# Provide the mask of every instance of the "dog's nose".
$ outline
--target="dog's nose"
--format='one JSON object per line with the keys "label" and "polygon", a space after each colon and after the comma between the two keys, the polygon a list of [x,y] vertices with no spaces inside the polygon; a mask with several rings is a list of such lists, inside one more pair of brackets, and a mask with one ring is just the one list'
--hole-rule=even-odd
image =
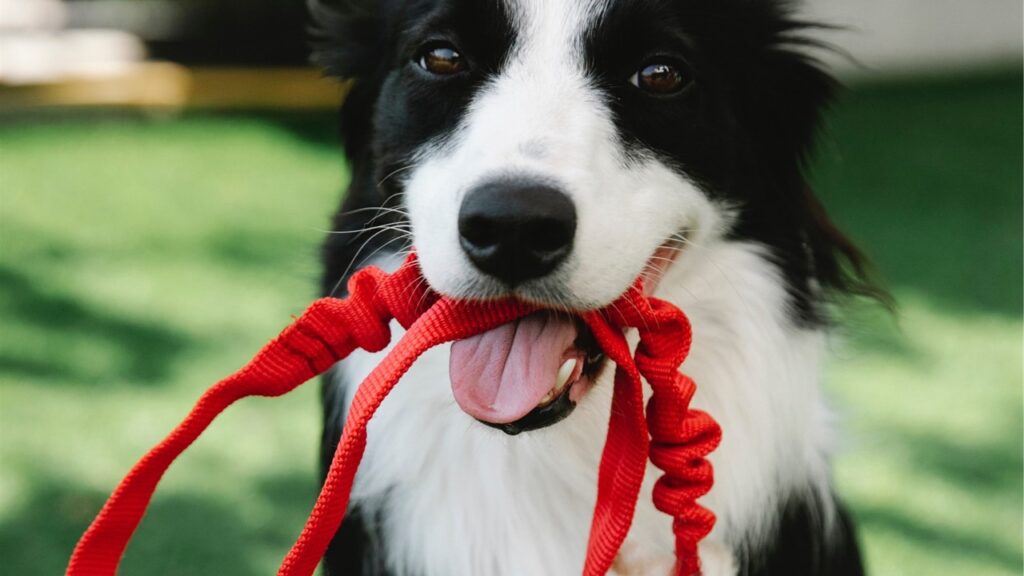
{"label": "dog's nose", "polygon": [[472,262],[483,272],[497,278],[510,286],[515,286],[527,280],[544,276],[564,260],[571,250],[576,228],[576,212],[574,204],[564,193],[546,184],[501,181],[485,184],[471,191],[463,201],[459,216],[459,229],[461,245]]}

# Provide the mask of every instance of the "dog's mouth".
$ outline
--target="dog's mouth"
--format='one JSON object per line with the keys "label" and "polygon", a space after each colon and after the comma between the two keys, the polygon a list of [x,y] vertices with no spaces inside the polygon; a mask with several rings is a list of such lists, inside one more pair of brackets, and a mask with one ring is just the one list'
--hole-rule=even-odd
{"label": "dog's mouth", "polygon": [[[580,400],[595,383],[606,362],[606,357],[587,325],[577,317],[551,312],[539,312],[472,337],[453,343],[450,358],[450,377],[455,400],[462,410],[482,423],[513,435],[550,426],[568,417]],[[679,251],[675,243],[661,246],[651,258],[645,271],[645,289],[651,294]]]}
{"label": "dog's mouth", "polygon": [[457,403],[468,414],[481,422],[512,435],[549,426],[567,417],[594,382],[605,362],[605,357],[587,326],[576,318],[549,312],[540,312],[452,344],[450,371],[453,392]]}

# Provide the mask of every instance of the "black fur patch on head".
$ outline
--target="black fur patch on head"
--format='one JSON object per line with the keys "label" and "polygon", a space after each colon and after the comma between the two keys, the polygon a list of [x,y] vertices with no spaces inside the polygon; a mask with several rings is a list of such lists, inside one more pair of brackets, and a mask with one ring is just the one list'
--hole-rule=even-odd
{"label": "black fur patch on head", "polygon": [[[316,28],[318,37],[314,60],[330,74],[352,80],[354,89],[370,93],[372,98],[346,102],[345,109],[353,112],[343,118],[345,142],[350,153],[372,146],[376,154],[372,160],[386,168],[397,162],[395,158],[406,157],[422,144],[454,128],[476,90],[500,70],[515,40],[511,16],[502,0],[408,0],[402,1],[363,1],[332,8],[318,2],[310,10],[324,18]],[[450,77],[433,77],[415,62],[424,46],[441,41],[453,43],[470,60],[469,73]],[[369,131],[352,129],[356,123],[373,129]]]}

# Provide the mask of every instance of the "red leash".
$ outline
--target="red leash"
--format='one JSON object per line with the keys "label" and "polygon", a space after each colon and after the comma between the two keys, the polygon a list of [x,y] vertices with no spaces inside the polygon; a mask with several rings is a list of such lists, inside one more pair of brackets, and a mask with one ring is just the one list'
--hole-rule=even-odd
{"label": "red leash", "polygon": [[[389,392],[422,353],[438,345],[472,336],[535,312],[538,308],[517,301],[471,302],[438,298],[422,281],[415,256],[411,257],[391,276],[371,267],[352,276],[348,299],[324,298],[313,303],[301,317],[261,350],[249,364],[206,391],[183,422],[135,465],[121,482],[75,547],[66,572],[68,576],[114,576],[127,544],[143,516],[157,484],[171,463],[232,403],[247,396],[281,396],[324,371],[357,348],[375,352],[384,349],[390,340],[389,322],[393,318],[408,330],[397,345],[358,388],[324,485],[303,530],[281,565],[280,576],[311,576],[344,517],[356,471],[366,446],[368,422]],[[688,408],[696,385],[678,371],[689,350],[691,334],[688,320],[680,310],[664,301],[644,296],[638,283],[609,308],[582,314],[607,356],[617,365],[608,435],[600,463],[597,496],[583,574],[595,576],[607,574],[631,525],[648,456],[665,474],[656,482],[653,497],[656,508],[672,516],[679,576],[700,574],[697,545],[713,528],[715,515],[695,502],[713,486],[712,468],[706,457],[720,442],[720,428],[708,414]],[[641,338],[634,358],[622,332],[637,327]],[[653,394],[644,417],[641,375],[651,384]]]}

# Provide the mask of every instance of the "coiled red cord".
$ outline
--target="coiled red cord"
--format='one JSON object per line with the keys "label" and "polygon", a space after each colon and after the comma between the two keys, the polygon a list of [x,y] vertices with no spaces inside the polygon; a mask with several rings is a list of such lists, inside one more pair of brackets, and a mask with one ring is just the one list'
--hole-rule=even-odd
{"label": "coiled red cord", "polygon": [[[66,572],[68,576],[114,576],[129,540],[142,518],[158,482],[172,462],[232,403],[247,396],[281,396],[326,370],[357,348],[373,352],[382,350],[390,340],[389,322],[395,318],[408,332],[358,388],[326,479],[304,529],[280,566],[280,576],[307,576],[312,574],[344,517],[355,474],[366,446],[367,424],[388,393],[423,352],[437,345],[472,336],[535,312],[538,308],[518,301],[482,302],[457,301],[438,297],[423,284],[414,254],[390,276],[375,268],[364,269],[351,278],[348,299],[319,299],[240,370],[204,392],[185,420],[135,465],[118,486],[75,547]],[[695,501],[713,486],[712,468],[705,458],[721,440],[719,427],[709,415],[688,408],[696,385],[678,371],[690,348],[690,323],[682,312],[667,302],[644,296],[639,282],[609,308],[581,314],[607,355],[617,365],[608,435],[600,463],[597,497],[583,573],[587,576],[607,574],[630,528],[648,458],[666,473],[655,484],[653,499],[657,508],[673,517],[678,576],[690,576],[701,573],[697,545],[713,528],[715,516]],[[638,328],[641,339],[634,358],[623,335],[627,328]],[[652,396],[644,416],[641,376],[652,386]]]}

